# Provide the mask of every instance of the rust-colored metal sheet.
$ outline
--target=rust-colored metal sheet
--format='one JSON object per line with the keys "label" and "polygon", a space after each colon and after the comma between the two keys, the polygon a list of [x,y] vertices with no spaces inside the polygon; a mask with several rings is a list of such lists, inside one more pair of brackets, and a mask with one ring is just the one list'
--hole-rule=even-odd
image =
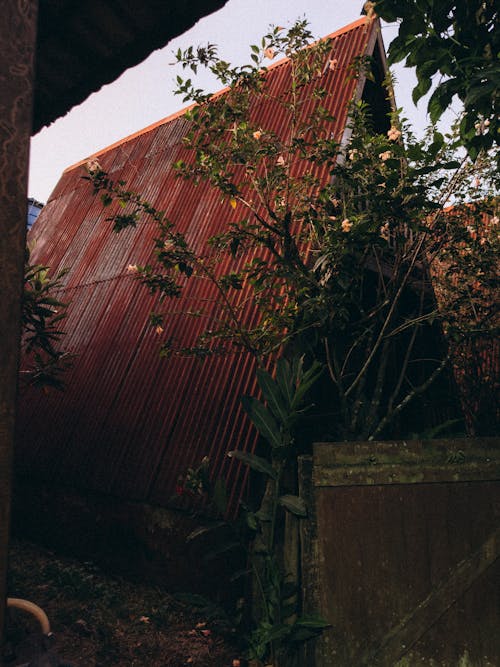
{"label": "rust-colored metal sheet", "polygon": [[[200,360],[191,358],[159,358],[160,339],[173,336],[185,346],[193,344],[206,322],[177,313],[168,317],[160,337],[149,324],[149,315],[158,300],[126,272],[129,264],[145,264],[153,259],[154,224],[144,221],[116,236],[99,199],[93,193],[80,165],[66,170],[32,231],[33,261],[49,265],[54,272],[67,268],[61,300],[71,302],[65,327],[64,349],[75,355],[75,364],[66,377],[66,391],[44,395],[30,389],[22,396],[19,407],[18,470],[57,483],[64,483],[128,498],[168,505],[178,477],[208,454],[217,472],[226,479],[233,511],[242,497],[246,470],[225,455],[231,449],[256,447],[256,434],[241,408],[240,396],[255,393],[255,360],[244,351]],[[97,154],[102,165],[116,180],[126,180],[128,190],[138,192],[174,222],[195,247],[203,247],[208,237],[222,230],[231,217],[243,215],[221,200],[219,193],[203,183],[197,186],[176,177],[172,165],[180,158],[191,159],[181,141],[188,124],[183,114],[177,114]],[[375,36],[381,34],[378,22],[364,17],[332,35],[332,52],[328,57],[337,61],[335,69],[325,68],[320,84],[335,94],[326,98],[336,119],[331,132],[340,140],[345,132],[349,101],[361,91],[349,68],[354,59],[374,48]],[[181,298],[173,303],[176,313],[203,305],[214,319],[216,295],[211,285],[189,280]],[[255,123],[282,136],[289,122],[268,104],[254,108]],[[267,74],[270,95],[289,90],[289,62],[284,60],[270,68]],[[247,324],[256,320],[255,308],[245,308]],[[319,102],[308,91],[307,110]],[[330,176],[327,169],[318,167],[318,175],[326,181]],[[220,264],[220,271],[229,269],[229,260]]]}

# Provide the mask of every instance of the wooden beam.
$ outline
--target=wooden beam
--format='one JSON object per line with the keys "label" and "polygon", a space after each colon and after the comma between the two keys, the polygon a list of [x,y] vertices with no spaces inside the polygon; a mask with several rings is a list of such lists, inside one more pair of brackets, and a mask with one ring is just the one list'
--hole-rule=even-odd
{"label": "wooden beam", "polygon": [[21,324],[21,300],[23,284],[27,216],[27,194],[29,143],[31,131],[35,48],[38,0],[4,0],[0,14],[0,179],[0,390],[0,633],[3,629],[11,497],[11,484],[15,410],[19,357],[19,348]]}

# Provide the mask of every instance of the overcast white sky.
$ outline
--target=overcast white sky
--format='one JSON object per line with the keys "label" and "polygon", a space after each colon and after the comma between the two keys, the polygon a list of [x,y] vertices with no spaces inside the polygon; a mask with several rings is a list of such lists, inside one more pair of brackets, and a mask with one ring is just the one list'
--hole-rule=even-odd
{"label": "overcast white sky", "polygon": [[[233,64],[243,64],[249,61],[249,45],[257,42],[267,31],[270,24],[286,26],[303,17],[308,18],[313,36],[322,37],[358,19],[363,5],[362,0],[230,0],[221,10],[201,20],[189,31],[154,53],[140,65],[128,70],[115,82],[103,88],[49,127],[42,130],[31,141],[29,196],[45,203],[65,168],[119,140],[179,110],[183,105],[180,97],[173,94],[175,76],[179,71],[170,64],[174,61],[173,52],[180,48],[211,42],[218,45],[220,55]],[[417,110],[410,99],[415,79],[413,72],[400,67],[395,72],[398,82],[396,89],[396,100],[419,134],[426,125],[425,102],[421,101]],[[382,34],[386,48],[397,32],[396,26],[383,26]],[[216,89],[205,82],[203,86]]]}

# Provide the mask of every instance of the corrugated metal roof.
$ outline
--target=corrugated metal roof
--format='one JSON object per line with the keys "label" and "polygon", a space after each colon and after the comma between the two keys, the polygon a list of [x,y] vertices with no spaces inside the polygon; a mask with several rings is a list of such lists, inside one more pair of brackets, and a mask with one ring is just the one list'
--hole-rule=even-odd
{"label": "corrugated metal roof", "polygon": [[[61,299],[70,302],[65,328],[64,348],[77,356],[72,370],[68,374],[65,392],[44,394],[28,391],[21,399],[17,454],[19,471],[40,475],[54,483],[63,482],[92,490],[167,505],[179,476],[208,454],[215,468],[227,481],[233,509],[241,496],[246,470],[225,455],[230,449],[255,449],[257,437],[242,409],[239,397],[256,392],[255,361],[247,352],[236,351],[228,355],[199,359],[158,356],[160,339],[148,322],[158,300],[126,272],[127,265],[151,262],[156,226],[144,221],[116,236],[98,197],[94,197],[79,165],[65,171],[35,227],[30,241],[35,243],[32,260],[52,267],[53,272],[68,267]],[[176,114],[98,153],[103,168],[162,211],[195,245],[204,246],[208,237],[222,230],[230,218],[238,215],[204,182],[195,187],[188,181],[174,177],[173,162],[191,159],[181,140],[188,126],[183,114]],[[335,94],[328,98],[336,119],[331,131],[339,140],[345,131],[348,105],[358,86],[348,69],[354,58],[374,48],[376,35],[380,35],[379,23],[364,17],[333,35],[331,58],[337,58],[337,68],[325,70],[320,83]],[[179,313],[166,318],[164,337],[174,336],[185,345],[192,344],[206,323]],[[176,312],[217,301],[211,285],[191,279],[174,307]],[[286,131],[287,120],[268,104],[254,108],[255,123],[280,135]],[[285,60],[271,67],[267,75],[271,94],[289,89],[289,63]],[[254,308],[245,309],[249,324],[257,316]],[[318,167],[320,177],[327,180],[329,170]]]}

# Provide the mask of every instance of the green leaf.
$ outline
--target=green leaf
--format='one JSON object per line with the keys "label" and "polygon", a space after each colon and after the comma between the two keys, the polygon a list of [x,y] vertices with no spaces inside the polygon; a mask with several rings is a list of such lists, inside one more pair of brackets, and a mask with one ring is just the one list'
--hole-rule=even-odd
{"label": "green leaf", "polygon": [[286,403],[288,409],[290,409],[293,400],[294,392],[294,379],[291,367],[288,361],[284,357],[277,360],[276,373],[276,382],[277,382],[281,393]]}
{"label": "green leaf", "polygon": [[286,424],[289,416],[289,412],[284,402],[278,383],[263,369],[259,368],[256,373],[259,385],[265,398],[267,400],[269,409],[271,410],[273,414],[282,424]]}
{"label": "green leaf", "polygon": [[432,80],[426,77],[419,80],[418,84],[414,88],[412,92],[412,99],[415,105],[419,100],[419,99],[425,95],[429,90],[432,84]]}
{"label": "green leaf", "polygon": [[273,626],[266,631],[265,636],[267,642],[273,642],[284,638],[290,634],[292,630],[292,626],[287,624],[279,624]]}
{"label": "green leaf", "polygon": [[320,631],[301,627],[292,626],[292,631],[290,637],[291,640],[295,642],[304,642],[310,639],[317,637]]}
{"label": "green leaf", "polygon": [[248,512],[246,515],[246,523],[249,528],[255,532],[258,528],[258,520],[254,512]]}
{"label": "green leaf", "polygon": [[321,630],[332,626],[326,620],[320,616],[316,615],[303,615],[296,621],[295,625],[299,627],[315,629]]}
{"label": "green leaf", "polygon": [[301,517],[307,517],[307,509],[303,499],[298,496],[286,494],[280,497],[278,501],[280,505],[281,505],[295,515]]}
{"label": "green leaf", "polygon": [[259,401],[255,397],[243,396],[241,400],[244,408],[262,436],[270,443],[272,447],[278,447],[282,445],[281,433],[279,427],[270,411]]}
{"label": "green leaf", "polygon": [[237,450],[228,452],[228,456],[241,461],[254,470],[265,474],[275,480],[277,476],[277,473],[269,462],[265,459],[254,454]]}
{"label": "green leaf", "polygon": [[456,83],[454,79],[441,84],[435,89],[428,102],[428,112],[432,123],[436,123],[439,119],[444,111],[450,104],[455,93]]}
{"label": "green leaf", "polygon": [[294,398],[292,402],[292,409],[297,410],[301,407],[306,394],[319,378],[323,371],[321,364],[315,362],[308,371],[304,373],[302,380],[296,390]]}
{"label": "green leaf", "polygon": [[204,535],[206,535],[216,530],[222,526],[226,525],[225,521],[220,521],[206,527],[199,527],[194,530],[186,537],[186,541],[189,542],[194,540]]}

